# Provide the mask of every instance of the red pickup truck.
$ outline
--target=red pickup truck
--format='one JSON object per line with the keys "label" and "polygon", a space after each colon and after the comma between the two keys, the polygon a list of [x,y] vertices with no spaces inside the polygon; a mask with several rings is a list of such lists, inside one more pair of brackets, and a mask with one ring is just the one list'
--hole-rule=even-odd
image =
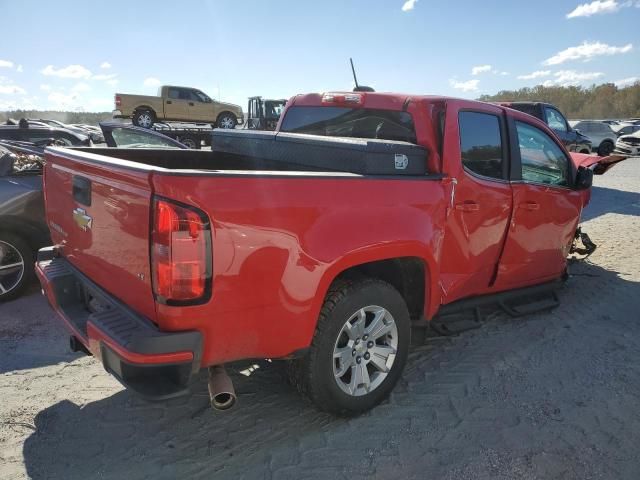
{"label": "red pickup truck", "polygon": [[602,173],[621,157],[600,158],[568,153],[547,125],[526,114],[487,103],[439,97],[357,92],[300,95],[289,100],[277,132],[215,132],[212,151],[78,148],[49,148],[44,175],[47,218],[55,246],[39,252],[36,270],[49,301],[71,332],[71,348],[93,353],[124,385],[149,398],[167,398],[187,392],[189,383],[201,368],[209,368],[212,403],[224,409],[236,399],[222,366],[229,361],[256,358],[289,359],[297,387],[323,410],[350,415],[373,407],[389,394],[402,372],[410,344],[411,327],[437,321],[445,328],[447,315],[496,300],[514,315],[554,306],[551,294],[564,274],[582,210],[588,199],[593,173]]}

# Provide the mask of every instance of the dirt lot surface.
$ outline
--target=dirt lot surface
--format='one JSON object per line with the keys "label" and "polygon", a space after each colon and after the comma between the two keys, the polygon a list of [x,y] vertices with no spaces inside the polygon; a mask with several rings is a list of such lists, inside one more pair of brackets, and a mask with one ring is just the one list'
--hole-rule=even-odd
{"label": "dirt lot surface", "polygon": [[68,353],[66,333],[37,291],[17,301],[0,306],[0,479],[141,479],[214,478],[303,479],[420,478],[469,479],[640,478],[640,254],[640,159],[631,159],[597,180],[592,202],[585,214],[585,228],[599,247],[589,262],[571,266],[572,277],[561,293],[562,304],[556,311],[517,319],[495,318],[479,329],[453,337],[432,338],[413,350],[404,376],[388,402],[356,419],[337,419],[312,409],[285,381],[283,364],[260,362],[249,376],[241,375],[247,364],[231,366],[240,399],[237,408],[225,413],[210,411],[204,375],[194,387],[194,396],[165,403],[148,403],[124,391],[92,358]]}

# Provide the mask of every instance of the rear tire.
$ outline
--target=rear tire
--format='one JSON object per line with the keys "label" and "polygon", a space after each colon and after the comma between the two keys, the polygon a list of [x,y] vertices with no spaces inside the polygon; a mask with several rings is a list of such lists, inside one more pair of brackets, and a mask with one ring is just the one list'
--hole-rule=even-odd
{"label": "rear tire", "polygon": [[142,109],[135,112],[132,119],[132,123],[136,126],[143,128],[151,128],[156,121],[156,117],[154,112],[150,110],[146,109]]}
{"label": "rear tire", "polygon": [[222,112],[218,117],[216,124],[217,128],[230,129],[235,129],[237,124],[237,117],[233,113],[227,112]]}
{"label": "rear tire", "polygon": [[405,301],[396,289],[377,278],[351,281],[337,281],[330,288],[321,311],[312,343],[305,357],[291,363],[290,377],[300,392],[307,396],[321,410],[340,415],[350,416],[359,414],[373,408],[388,396],[400,377],[407,359],[411,333],[409,313]]}
{"label": "rear tire", "polygon": [[34,253],[30,246],[19,236],[12,233],[0,232],[0,302],[12,300],[21,295],[25,289],[34,279]]}
{"label": "rear tire", "polygon": [[610,141],[606,140],[601,143],[598,149],[598,155],[601,156],[607,156],[611,154],[613,152],[614,148],[614,144]]}

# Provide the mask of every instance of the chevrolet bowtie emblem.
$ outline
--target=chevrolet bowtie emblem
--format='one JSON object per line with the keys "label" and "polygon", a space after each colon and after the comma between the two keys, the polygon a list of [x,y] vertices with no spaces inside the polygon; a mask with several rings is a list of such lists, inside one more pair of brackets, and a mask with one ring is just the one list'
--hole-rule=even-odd
{"label": "chevrolet bowtie emblem", "polygon": [[73,218],[75,222],[80,228],[81,230],[86,231],[92,228],[92,217],[86,214],[86,211],[79,207],[73,210]]}

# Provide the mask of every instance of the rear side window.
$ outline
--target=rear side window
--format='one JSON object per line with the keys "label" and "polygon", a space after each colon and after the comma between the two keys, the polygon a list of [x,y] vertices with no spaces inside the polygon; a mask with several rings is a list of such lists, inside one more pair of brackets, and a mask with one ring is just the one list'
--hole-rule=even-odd
{"label": "rear side window", "polygon": [[528,182],[562,186],[568,186],[570,171],[569,160],[561,149],[551,137],[541,130],[531,125],[517,121],[516,125],[522,166],[522,179]]}
{"label": "rear side window", "polygon": [[459,112],[460,143],[462,162],[464,167],[477,174],[487,177],[500,179],[504,178],[503,171],[503,155],[502,140],[499,117],[495,115],[475,112]]}
{"label": "rear side window", "polygon": [[408,112],[375,109],[338,107],[294,106],[287,110],[280,129],[283,132],[297,133],[335,137],[348,137],[402,141],[413,143],[417,143],[414,124],[411,116]]}

